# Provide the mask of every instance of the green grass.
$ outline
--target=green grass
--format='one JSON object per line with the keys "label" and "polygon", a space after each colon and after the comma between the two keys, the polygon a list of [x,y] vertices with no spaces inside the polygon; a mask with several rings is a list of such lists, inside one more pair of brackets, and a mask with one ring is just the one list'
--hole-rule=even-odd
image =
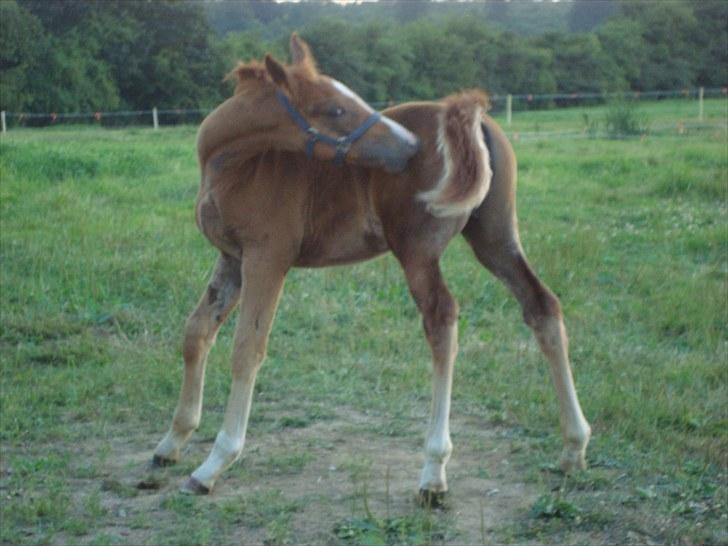
{"label": "green grass", "polygon": [[[682,98],[656,101],[627,101],[635,106],[635,115],[645,122],[647,132],[654,134],[673,134],[693,130],[704,130],[717,127],[725,131],[726,116],[728,115],[726,100],[719,98],[710,98],[704,100],[704,119],[701,124],[698,120],[698,101],[693,98]],[[600,134],[605,134],[607,117],[614,103],[610,102],[597,106],[576,106],[562,109],[528,111],[519,109],[519,105],[513,105],[512,125],[506,129],[518,136],[524,133],[552,133],[568,132],[583,133],[588,136],[590,128]],[[496,109],[496,118],[505,125],[505,113],[500,109]]]}
{"label": "green grass", "polygon": [[[725,132],[715,129],[648,136],[640,140],[543,140],[515,144],[519,162],[519,217],[525,250],[539,274],[561,298],[570,335],[574,371],[584,410],[595,431],[588,457],[594,469],[563,482],[549,470],[559,451],[556,401],[545,364],[507,291],[479,267],[462,240],[454,240],[443,259],[444,274],[461,305],[459,350],[452,411],[500,428],[517,473],[482,467],[474,473],[490,480],[526,480],[538,494],[531,507],[493,531],[472,531],[485,542],[579,542],[590,536],[623,543],[647,535],[654,543],[725,543],[727,429],[728,169]],[[70,543],[248,543],[235,529],[249,529],[255,540],[294,544],[313,493],[286,491],[301,473],[324,472],[308,449],[347,453],[352,444],[311,437],[300,444],[258,447],[227,475],[242,484],[239,496],[201,501],[177,496],[173,488],[201,459],[197,454],[165,478],[170,484],[157,504],[140,508],[151,497],[110,474],[122,438],[147,454],[167,427],[179,387],[181,329],[209,274],[216,253],[196,230],[192,206],[197,186],[193,127],[161,130],[17,130],[0,139],[0,351],[2,380],[0,484],[0,540],[3,544]],[[260,374],[251,424],[258,436],[300,434],[334,420],[341,408],[367,414],[372,422],[351,425],[351,438],[362,432],[382,437],[382,445],[419,446],[429,399],[429,355],[416,312],[396,261],[388,257],[352,267],[291,272],[272,333],[268,359]],[[369,477],[351,469],[352,513],[320,532],[335,544],[457,541],[457,513],[440,519],[410,506],[394,510],[364,507]],[[201,439],[214,438],[227,395],[232,324],[224,326],[209,361]],[[581,121],[580,111],[516,113],[514,130],[558,130]],[[651,123],[666,119],[670,100],[643,107]],[[706,101],[707,118],[725,123],[725,100]],[[245,485],[263,475],[276,479],[253,496]],[[456,444],[484,441],[453,431]],[[337,502],[317,496],[317,507]]]}

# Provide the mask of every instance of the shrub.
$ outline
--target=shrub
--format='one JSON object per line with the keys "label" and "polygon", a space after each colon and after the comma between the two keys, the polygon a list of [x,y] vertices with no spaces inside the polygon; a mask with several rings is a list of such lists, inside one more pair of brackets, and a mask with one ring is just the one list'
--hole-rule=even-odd
{"label": "shrub", "polygon": [[640,135],[645,134],[648,130],[648,125],[646,116],[638,110],[636,103],[633,101],[622,99],[618,99],[608,104],[605,116],[605,127],[608,135],[612,138],[623,138],[629,136]]}

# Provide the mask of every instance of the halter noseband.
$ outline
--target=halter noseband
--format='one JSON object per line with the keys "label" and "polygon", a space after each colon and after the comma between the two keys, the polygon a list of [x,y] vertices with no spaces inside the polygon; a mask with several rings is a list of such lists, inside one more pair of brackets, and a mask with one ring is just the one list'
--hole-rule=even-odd
{"label": "halter noseband", "polygon": [[337,150],[334,160],[334,164],[341,165],[351,146],[360,138],[375,124],[381,119],[381,113],[375,111],[358,127],[347,136],[339,137],[335,138],[319,132],[316,128],[312,127],[290,101],[286,95],[280,90],[276,90],[276,94],[279,101],[283,106],[296,124],[300,128],[308,135],[308,139],[306,143],[306,156],[312,159],[316,143],[319,142],[333,147]]}

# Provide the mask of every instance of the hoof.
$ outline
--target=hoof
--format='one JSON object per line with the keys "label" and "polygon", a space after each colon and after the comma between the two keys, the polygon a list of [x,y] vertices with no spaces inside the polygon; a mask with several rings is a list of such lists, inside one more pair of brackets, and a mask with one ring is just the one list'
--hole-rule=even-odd
{"label": "hoof", "polygon": [[151,468],[162,468],[170,466],[176,464],[177,460],[171,459],[155,454],[151,462]]}
{"label": "hoof", "polygon": [[203,484],[193,477],[190,477],[181,488],[181,492],[185,494],[192,495],[207,495],[210,493],[211,489]]}
{"label": "hoof", "polygon": [[418,496],[418,504],[424,508],[435,509],[443,509],[447,508],[446,504],[447,492],[445,491],[436,492],[424,489],[420,489]]}
{"label": "hoof", "polygon": [[587,468],[584,452],[574,451],[564,451],[561,456],[559,464],[562,471],[566,474],[570,474]]}

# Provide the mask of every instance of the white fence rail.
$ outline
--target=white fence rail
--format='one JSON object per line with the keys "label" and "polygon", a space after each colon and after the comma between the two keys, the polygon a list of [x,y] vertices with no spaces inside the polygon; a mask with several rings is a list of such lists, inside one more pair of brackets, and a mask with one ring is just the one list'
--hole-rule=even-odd
{"label": "white fence rail", "polygon": [[[728,97],[728,88],[701,88],[661,91],[607,93],[581,92],[546,94],[496,94],[490,96],[490,101],[496,111],[504,112],[506,126],[512,126],[514,111],[566,107],[571,107],[586,103],[606,102],[619,99],[628,100],[680,98],[696,101],[695,120],[704,121],[704,99],[711,97]],[[11,126],[50,126],[64,122],[77,123],[95,123],[105,126],[152,126],[155,130],[164,125],[176,125],[182,123],[197,123],[212,109],[159,109],[154,106],[151,110],[78,112],[61,113],[13,112],[0,111],[0,119],[2,123],[2,133],[7,133]],[[371,102],[375,108],[383,108],[405,101]]]}

